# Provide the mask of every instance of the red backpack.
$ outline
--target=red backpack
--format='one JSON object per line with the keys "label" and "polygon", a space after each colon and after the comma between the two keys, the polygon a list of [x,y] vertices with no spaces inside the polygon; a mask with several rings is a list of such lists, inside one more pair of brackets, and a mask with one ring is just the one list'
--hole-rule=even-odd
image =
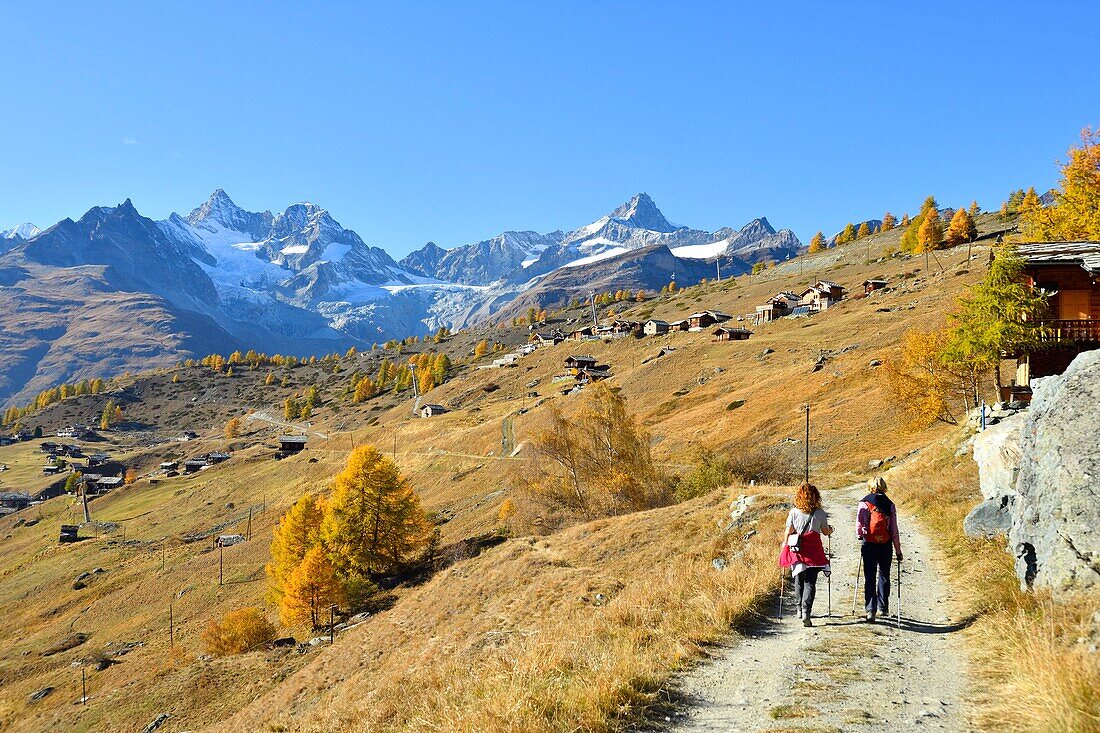
{"label": "red backpack", "polygon": [[865,540],[870,543],[881,544],[889,543],[891,540],[890,523],[890,516],[884,513],[872,504],[869,508],[870,515],[867,530],[865,536]]}

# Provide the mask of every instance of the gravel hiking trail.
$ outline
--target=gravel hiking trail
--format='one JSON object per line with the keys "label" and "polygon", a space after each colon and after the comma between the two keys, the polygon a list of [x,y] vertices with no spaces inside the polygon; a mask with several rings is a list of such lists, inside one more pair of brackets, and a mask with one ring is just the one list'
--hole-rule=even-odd
{"label": "gravel hiking trail", "polygon": [[865,484],[829,492],[823,500],[835,533],[832,538],[832,617],[828,618],[828,591],[825,575],[819,577],[811,629],[801,626],[788,577],[782,620],[776,620],[777,608],[771,608],[769,617],[713,651],[710,658],[680,678],[676,694],[683,705],[668,724],[668,730],[686,733],[753,731],[783,732],[810,731],[819,733],[866,730],[913,731],[971,731],[963,709],[967,682],[966,659],[961,640],[962,619],[952,618],[947,589],[934,564],[932,544],[908,515],[899,513],[903,554],[901,628],[897,628],[897,561],[892,570],[891,618],[872,624],[863,623],[862,576],[858,591],[858,612],[854,610],[856,571],[860,556],[855,533],[855,509],[867,490]]}

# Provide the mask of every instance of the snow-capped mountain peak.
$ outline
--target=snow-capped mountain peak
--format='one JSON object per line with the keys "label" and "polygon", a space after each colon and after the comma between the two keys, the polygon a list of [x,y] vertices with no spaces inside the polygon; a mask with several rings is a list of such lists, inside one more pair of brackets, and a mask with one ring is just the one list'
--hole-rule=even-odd
{"label": "snow-capped mountain peak", "polygon": [[235,204],[222,188],[218,188],[211,195],[208,200],[195,209],[186,217],[186,221],[195,228],[210,231],[226,230],[246,235],[252,241],[257,241],[263,238],[270,227],[272,219],[271,213],[267,211],[260,213],[246,211]]}
{"label": "snow-capped mountain peak", "polygon": [[38,227],[31,223],[27,222],[5,230],[0,230],[0,239],[13,239],[16,237],[26,240],[38,235],[41,231]]}
{"label": "snow-capped mountain peak", "polygon": [[647,193],[642,192],[636,195],[627,202],[621,205],[610,214],[610,218],[627,225],[638,228],[665,233],[674,231],[677,227],[670,224]]}

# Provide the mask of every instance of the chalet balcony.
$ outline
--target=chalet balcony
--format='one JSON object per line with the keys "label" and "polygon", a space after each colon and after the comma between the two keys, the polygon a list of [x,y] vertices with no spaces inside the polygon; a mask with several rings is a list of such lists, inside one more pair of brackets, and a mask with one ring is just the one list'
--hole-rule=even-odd
{"label": "chalet balcony", "polygon": [[1077,320],[1043,320],[1040,325],[1041,338],[1044,342],[1061,343],[1077,343],[1086,342],[1100,343],[1100,319],[1081,319]]}

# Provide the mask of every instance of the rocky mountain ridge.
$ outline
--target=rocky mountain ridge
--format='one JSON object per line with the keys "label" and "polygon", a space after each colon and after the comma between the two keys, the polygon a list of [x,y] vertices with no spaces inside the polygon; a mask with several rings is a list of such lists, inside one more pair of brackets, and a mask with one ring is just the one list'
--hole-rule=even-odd
{"label": "rocky mountain ridge", "polygon": [[[801,246],[790,230],[776,230],[762,217],[736,231],[726,227],[713,232],[671,225],[648,195],[640,193],[591,224],[567,232],[506,231],[487,240],[446,250],[431,242],[397,262],[382,248],[369,245],[355,232],[341,226],[326,209],[308,202],[295,203],[280,212],[248,212],[219,188],[189,213],[155,221],[140,214],[129,199],[114,207],[93,207],[78,220],[66,219],[43,231],[22,227],[0,247],[0,279],[16,286],[6,294],[10,313],[3,318],[7,351],[0,361],[0,402],[25,397],[27,392],[72,379],[113,374],[139,353],[141,366],[171,363],[196,353],[180,345],[204,348],[206,343],[302,355],[329,352],[430,331],[444,325],[457,329],[492,317],[522,301],[553,307],[598,287],[655,289],[673,273],[685,284],[706,276],[719,260],[724,274],[743,272],[759,259],[785,260]],[[129,341],[120,334],[146,334],[132,322],[134,311],[117,305],[135,296],[152,300],[164,338]],[[45,334],[15,312],[35,307],[48,311],[57,326]],[[109,298],[61,298],[46,289],[60,278],[80,292],[105,292]],[[76,325],[83,318],[104,324],[92,345],[72,341],[88,335]],[[188,333],[200,322],[202,334]]]}

